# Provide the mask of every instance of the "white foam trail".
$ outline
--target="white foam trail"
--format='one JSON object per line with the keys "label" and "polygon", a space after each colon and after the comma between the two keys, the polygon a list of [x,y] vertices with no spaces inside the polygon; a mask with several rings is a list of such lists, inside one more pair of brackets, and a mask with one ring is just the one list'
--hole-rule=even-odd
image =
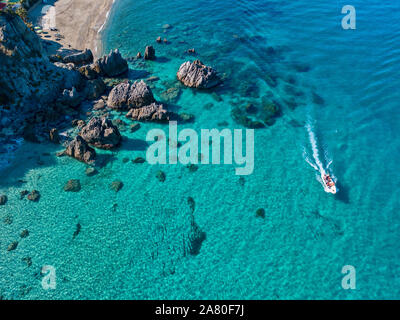
{"label": "white foam trail", "polygon": [[[106,18],[104,22],[98,30],[97,33],[100,33],[103,29],[108,21],[108,19],[110,14],[111,8],[106,14]],[[115,1],[116,0],[113,0],[113,6],[115,2]],[[111,7],[112,9],[112,6]]]}
{"label": "white foam trail", "polygon": [[[309,140],[312,150],[312,155],[313,159],[310,159],[307,154],[306,148],[304,146],[303,153],[303,157],[308,164],[316,170],[319,174],[316,175],[316,179],[320,182],[326,192],[331,192],[327,188],[322,180],[322,176],[323,176],[328,172],[329,168],[333,162],[329,157],[328,153],[325,148],[322,148],[324,152],[323,151],[324,157],[324,163],[327,163],[325,168],[323,164],[320,159],[320,153],[318,147],[318,142],[314,130],[311,119],[311,117],[308,122],[305,127],[306,127],[308,134]],[[334,182],[338,181],[335,176],[329,172],[329,174]]]}
{"label": "white foam trail", "polygon": [[[309,138],[311,145],[313,153],[313,157],[315,161],[315,163],[318,168],[317,170],[321,172],[322,174],[325,173],[325,169],[323,167],[322,163],[319,158],[319,152],[316,139],[315,134],[312,127],[310,123],[307,123],[306,127],[309,135]],[[315,168],[314,164],[313,167]]]}
{"label": "white foam trail", "polygon": [[305,147],[303,150],[303,157],[307,163],[311,166],[317,171],[319,171],[319,168],[313,163],[311,161],[308,156]]}

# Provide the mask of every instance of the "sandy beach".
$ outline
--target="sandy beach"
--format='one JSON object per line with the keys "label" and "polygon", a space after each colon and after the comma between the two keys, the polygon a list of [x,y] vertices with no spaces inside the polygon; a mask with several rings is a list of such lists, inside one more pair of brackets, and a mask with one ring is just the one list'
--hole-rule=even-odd
{"label": "sandy beach", "polygon": [[[98,43],[99,37],[98,31],[102,28],[107,18],[107,14],[112,6],[114,0],[59,0],[55,1],[49,1],[45,4],[38,4],[31,9],[29,14],[35,25],[43,25],[43,21],[55,21],[51,23],[56,27],[57,31],[51,31],[44,28],[44,32],[40,36],[47,40],[57,42],[54,46],[48,45],[49,49],[59,49],[57,43],[66,48],[72,48],[80,50],[87,48],[91,49],[94,55],[97,56],[101,50]],[[55,13],[55,19],[50,17]],[[54,9],[48,6],[50,5],[54,6]]]}

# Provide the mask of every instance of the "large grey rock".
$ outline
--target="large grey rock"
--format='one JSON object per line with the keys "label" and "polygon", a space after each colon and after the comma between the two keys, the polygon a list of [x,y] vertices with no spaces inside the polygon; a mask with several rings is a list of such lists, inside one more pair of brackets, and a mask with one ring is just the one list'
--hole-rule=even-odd
{"label": "large grey rock", "polygon": [[93,55],[90,49],[85,49],[84,51],[65,56],[62,60],[63,60],[64,63],[72,63],[80,65],[83,64],[89,64],[93,62]]}
{"label": "large grey rock", "polygon": [[80,136],[78,135],[69,143],[65,151],[62,152],[58,154],[58,156],[62,156],[66,155],[76,159],[82,162],[84,162],[90,164],[94,162],[96,157],[96,153],[94,149],[90,147],[86,141]]}
{"label": "large grey rock", "polygon": [[107,105],[112,108],[122,110],[126,110],[130,108],[139,108],[150,104],[156,101],[151,90],[144,81],[140,81],[132,84],[126,83],[122,83],[114,87],[111,91],[108,97]]}
{"label": "large grey rock", "polygon": [[104,75],[110,77],[112,77],[120,75],[128,71],[128,64],[126,60],[122,57],[118,49],[115,50],[110,52],[110,54],[103,57],[99,59],[95,62],[95,67],[93,68],[99,71]]}
{"label": "large grey rock", "polygon": [[188,61],[182,64],[177,73],[177,78],[186,86],[194,88],[200,88],[205,89],[213,87],[219,84],[220,80],[218,76],[216,71],[212,68],[204,65],[200,60],[196,60],[193,62]]}
{"label": "large grey rock", "polygon": [[145,121],[164,122],[169,121],[170,118],[170,114],[164,106],[155,102],[151,104],[140,108],[132,109],[127,113],[126,117],[137,121]]}
{"label": "large grey rock", "polygon": [[99,148],[106,149],[110,149],[115,147],[119,145],[121,141],[121,135],[117,127],[113,124],[111,120],[104,118],[94,117],[81,129],[80,136],[89,144]]}

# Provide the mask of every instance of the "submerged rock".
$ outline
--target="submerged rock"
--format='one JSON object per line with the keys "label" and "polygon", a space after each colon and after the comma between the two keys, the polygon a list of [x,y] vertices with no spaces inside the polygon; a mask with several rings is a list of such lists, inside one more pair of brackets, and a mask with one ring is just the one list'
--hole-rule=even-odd
{"label": "submerged rock", "polygon": [[126,83],[122,83],[114,87],[111,91],[108,97],[107,105],[113,109],[122,110],[126,110],[132,108],[139,108],[150,104],[156,101],[155,100],[152,92],[148,85],[143,81],[137,82],[137,81],[132,84]]}
{"label": "submerged rock", "polygon": [[115,147],[119,145],[121,141],[121,135],[118,129],[112,122],[110,119],[94,117],[81,129],[80,136],[88,143],[96,147],[104,149],[110,149]]}
{"label": "submerged rock", "polygon": [[112,187],[110,188],[116,192],[120,191],[121,190],[123,186],[123,182],[119,180],[114,181],[112,182],[110,187]]}
{"label": "submerged rock", "polygon": [[78,236],[81,230],[81,224],[79,223],[77,223],[76,228],[75,232],[74,230],[73,239],[77,238],[75,237]]}
{"label": "submerged rock", "polygon": [[29,194],[29,191],[28,190],[24,190],[20,192],[20,199],[22,200],[25,196]]}
{"label": "submerged rock", "polygon": [[146,46],[145,50],[144,59],[147,60],[155,60],[156,56],[155,58],[155,49],[151,46]]}
{"label": "submerged rock", "polygon": [[0,198],[0,205],[5,205],[7,201],[8,200],[6,195],[1,195]]}
{"label": "submerged rock", "polygon": [[235,122],[244,126],[245,127],[255,129],[260,128],[264,128],[265,126],[261,121],[255,120],[252,119],[245,114],[245,110],[241,110],[241,109],[237,107],[232,109],[231,114],[232,117]]}
{"label": "submerged rock", "polygon": [[25,238],[29,236],[29,231],[26,229],[25,229],[20,233],[20,237],[23,238]]}
{"label": "submerged rock", "polygon": [[132,133],[138,131],[141,127],[140,123],[134,123],[136,124],[132,124],[130,127],[130,132]]}
{"label": "submerged rock", "polygon": [[197,171],[199,167],[197,165],[193,164],[190,164],[186,166],[189,170],[191,172],[195,172]]}
{"label": "submerged rock", "polygon": [[12,242],[12,243],[8,245],[7,250],[8,251],[12,251],[16,249],[18,245],[18,241],[16,241]]}
{"label": "submerged rock", "polygon": [[161,99],[169,103],[175,103],[179,98],[181,91],[181,89],[176,87],[172,87],[161,93]]}
{"label": "submerged rock", "polygon": [[265,218],[265,210],[262,208],[260,208],[256,210],[256,216],[261,218]]}
{"label": "submerged rock", "polygon": [[206,240],[206,233],[203,231],[201,229],[193,219],[191,226],[191,232],[189,236],[189,253],[192,255],[198,255],[200,252],[201,247],[204,240]]}
{"label": "submerged rock", "polygon": [[128,65],[127,61],[123,58],[122,57],[118,49],[114,49],[116,50],[112,51],[107,55],[99,59],[95,62],[95,69],[99,70],[101,74],[102,74],[109,77],[114,77],[122,74],[128,71]]}
{"label": "submerged rock", "polygon": [[8,215],[4,217],[3,222],[8,225],[11,225],[13,222],[13,217],[10,215]]}
{"label": "submerged rock", "polygon": [[146,160],[145,159],[141,157],[139,157],[135,158],[133,161],[132,159],[132,163],[136,164],[140,164],[145,163]]}
{"label": "submerged rock", "polygon": [[27,267],[30,267],[32,264],[32,258],[30,257],[25,257],[21,259],[22,261],[26,263]]}
{"label": "submerged rock", "polygon": [[218,76],[216,71],[210,67],[206,66],[199,60],[195,60],[194,62],[187,61],[181,65],[177,74],[177,78],[186,86],[194,88],[201,88],[205,89],[213,87],[219,84],[220,80]]}
{"label": "submerged rock", "polygon": [[281,115],[281,109],[279,105],[279,104],[274,101],[267,99],[263,98],[263,104],[261,112],[261,116],[263,120],[267,125],[270,125],[274,124],[276,118]]}
{"label": "submerged rock", "polygon": [[245,108],[246,112],[252,114],[258,113],[257,112],[257,108],[251,103],[250,103],[246,105]]}
{"label": "submerged rock", "polygon": [[135,109],[131,109],[126,115],[127,118],[138,121],[145,121],[164,122],[169,121],[170,117],[170,114],[164,106],[163,104],[159,104],[155,102],[151,104],[141,108]]}
{"label": "submerged rock", "polygon": [[90,177],[95,175],[99,172],[94,168],[92,167],[88,167],[85,171],[86,176],[89,176]]}
{"label": "submerged rock", "polygon": [[188,197],[187,200],[187,202],[190,208],[192,213],[195,211],[195,202],[193,198],[192,197]]}
{"label": "submerged rock", "polygon": [[194,122],[195,116],[192,114],[186,113],[182,113],[180,114],[179,115],[179,119],[184,122],[190,123]]}
{"label": "submerged rock", "polygon": [[33,190],[32,192],[28,194],[27,199],[33,202],[35,202],[39,201],[40,197],[40,192],[36,190]]}
{"label": "submerged rock", "polygon": [[213,108],[214,106],[214,104],[212,103],[208,103],[204,105],[204,109],[209,110]]}
{"label": "submerged rock", "polygon": [[161,182],[164,182],[166,180],[166,176],[164,172],[160,170],[161,171],[158,171],[156,175],[157,179]]}
{"label": "submerged rock", "polygon": [[69,143],[65,151],[62,152],[57,155],[60,156],[66,155],[76,159],[82,162],[88,163],[89,164],[94,162],[96,157],[96,153],[94,149],[90,147],[86,141],[80,136],[78,135]]}
{"label": "submerged rock", "polygon": [[78,192],[82,189],[81,188],[80,180],[76,179],[72,179],[68,181],[67,182],[64,187],[64,191],[69,192]]}

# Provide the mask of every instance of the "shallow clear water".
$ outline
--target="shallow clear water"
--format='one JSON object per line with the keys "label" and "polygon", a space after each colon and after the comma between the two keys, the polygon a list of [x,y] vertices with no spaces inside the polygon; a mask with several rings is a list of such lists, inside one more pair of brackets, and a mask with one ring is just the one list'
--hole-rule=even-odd
{"label": "shallow clear water", "polygon": [[[115,3],[104,33],[104,51],[118,47],[125,57],[133,57],[149,43],[156,48],[157,62],[131,63],[130,79],[159,76],[153,92],[162,101],[162,92],[171,86],[181,62],[195,59],[184,51],[195,47],[199,59],[226,75],[224,86],[215,90],[222,100],[218,102],[213,93],[183,89],[172,109],[193,114],[196,122],[179,128],[243,128],[232,120],[230,112],[234,106],[260,102],[263,96],[272,96],[283,106],[283,114],[274,125],[255,132],[255,171],[241,182],[232,165],[201,165],[195,173],[182,165],[154,166],[121,161],[145,155],[147,131],[151,128],[168,128],[162,125],[145,124],[135,133],[123,132],[125,140],[120,150],[112,154],[114,158],[94,177],[85,177],[85,165],[70,159],[54,157],[55,146],[25,144],[18,150],[13,163],[1,176],[0,193],[8,194],[7,206],[0,206],[0,289],[6,298],[109,298],[136,299],[181,298],[244,299],[399,298],[399,232],[400,186],[398,161],[400,153],[399,124],[400,51],[398,47],[400,32],[398,4],[392,1],[352,1],[357,10],[357,30],[342,30],[341,25],[341,9],[347,1],[227,1],[166,1],[120,0]],[[339,193],[335,196],[326,193],[316,178],[316,171],[304,160],[303,151],[312,159],[312,151],[307,130],[303,125],[312,122],[322,162],[332,160],[331,171],[338,178]],[[57,273],[57,290],[44,291],[41,287],[40,267],[53,264]],[[193,232],[193,219],[206,236],[197,254],[187,253],[188,238]],[[353,265],[357,271],[357,289],[346,291],[341,286],[343,265]],[[37,204],[18,199],[22,189],[39,189],[42,197]],[[81,179],[82,191],[68,194],[62,190],[64,183],[70,178]],[[6,248],[27,227],[30,237],[20,240],[17,250],[7,252]],[[108,187],[117,178],[124,182],[124,188],[117,194]],[[255,213],[258,208],[265,208],[266,219],[257,218]],[[155,178],[159,169],[167,175],[163,184]],[[168,38],[169,44],[156,44],[157,36]],[[192,216],[187,197],[195,200],[195,209]],[[315,103],[313,93],[323,97],[324,104]],[[82,226],[80,234],[72,239],[78,222]],[[28,267],[21,258],[32,257],[32,266]],[[277,87],[272,86],[267,77],[277,78]],[[293,111],[286,102],[295,100],[297,106]],[[10,215],[13,221],[8,225],[4,219]],[[163,24],[172,25],[164,34]],[[229,125],[217,125],[225,120]],[[21,178],[27,183],[16,183]]]}

